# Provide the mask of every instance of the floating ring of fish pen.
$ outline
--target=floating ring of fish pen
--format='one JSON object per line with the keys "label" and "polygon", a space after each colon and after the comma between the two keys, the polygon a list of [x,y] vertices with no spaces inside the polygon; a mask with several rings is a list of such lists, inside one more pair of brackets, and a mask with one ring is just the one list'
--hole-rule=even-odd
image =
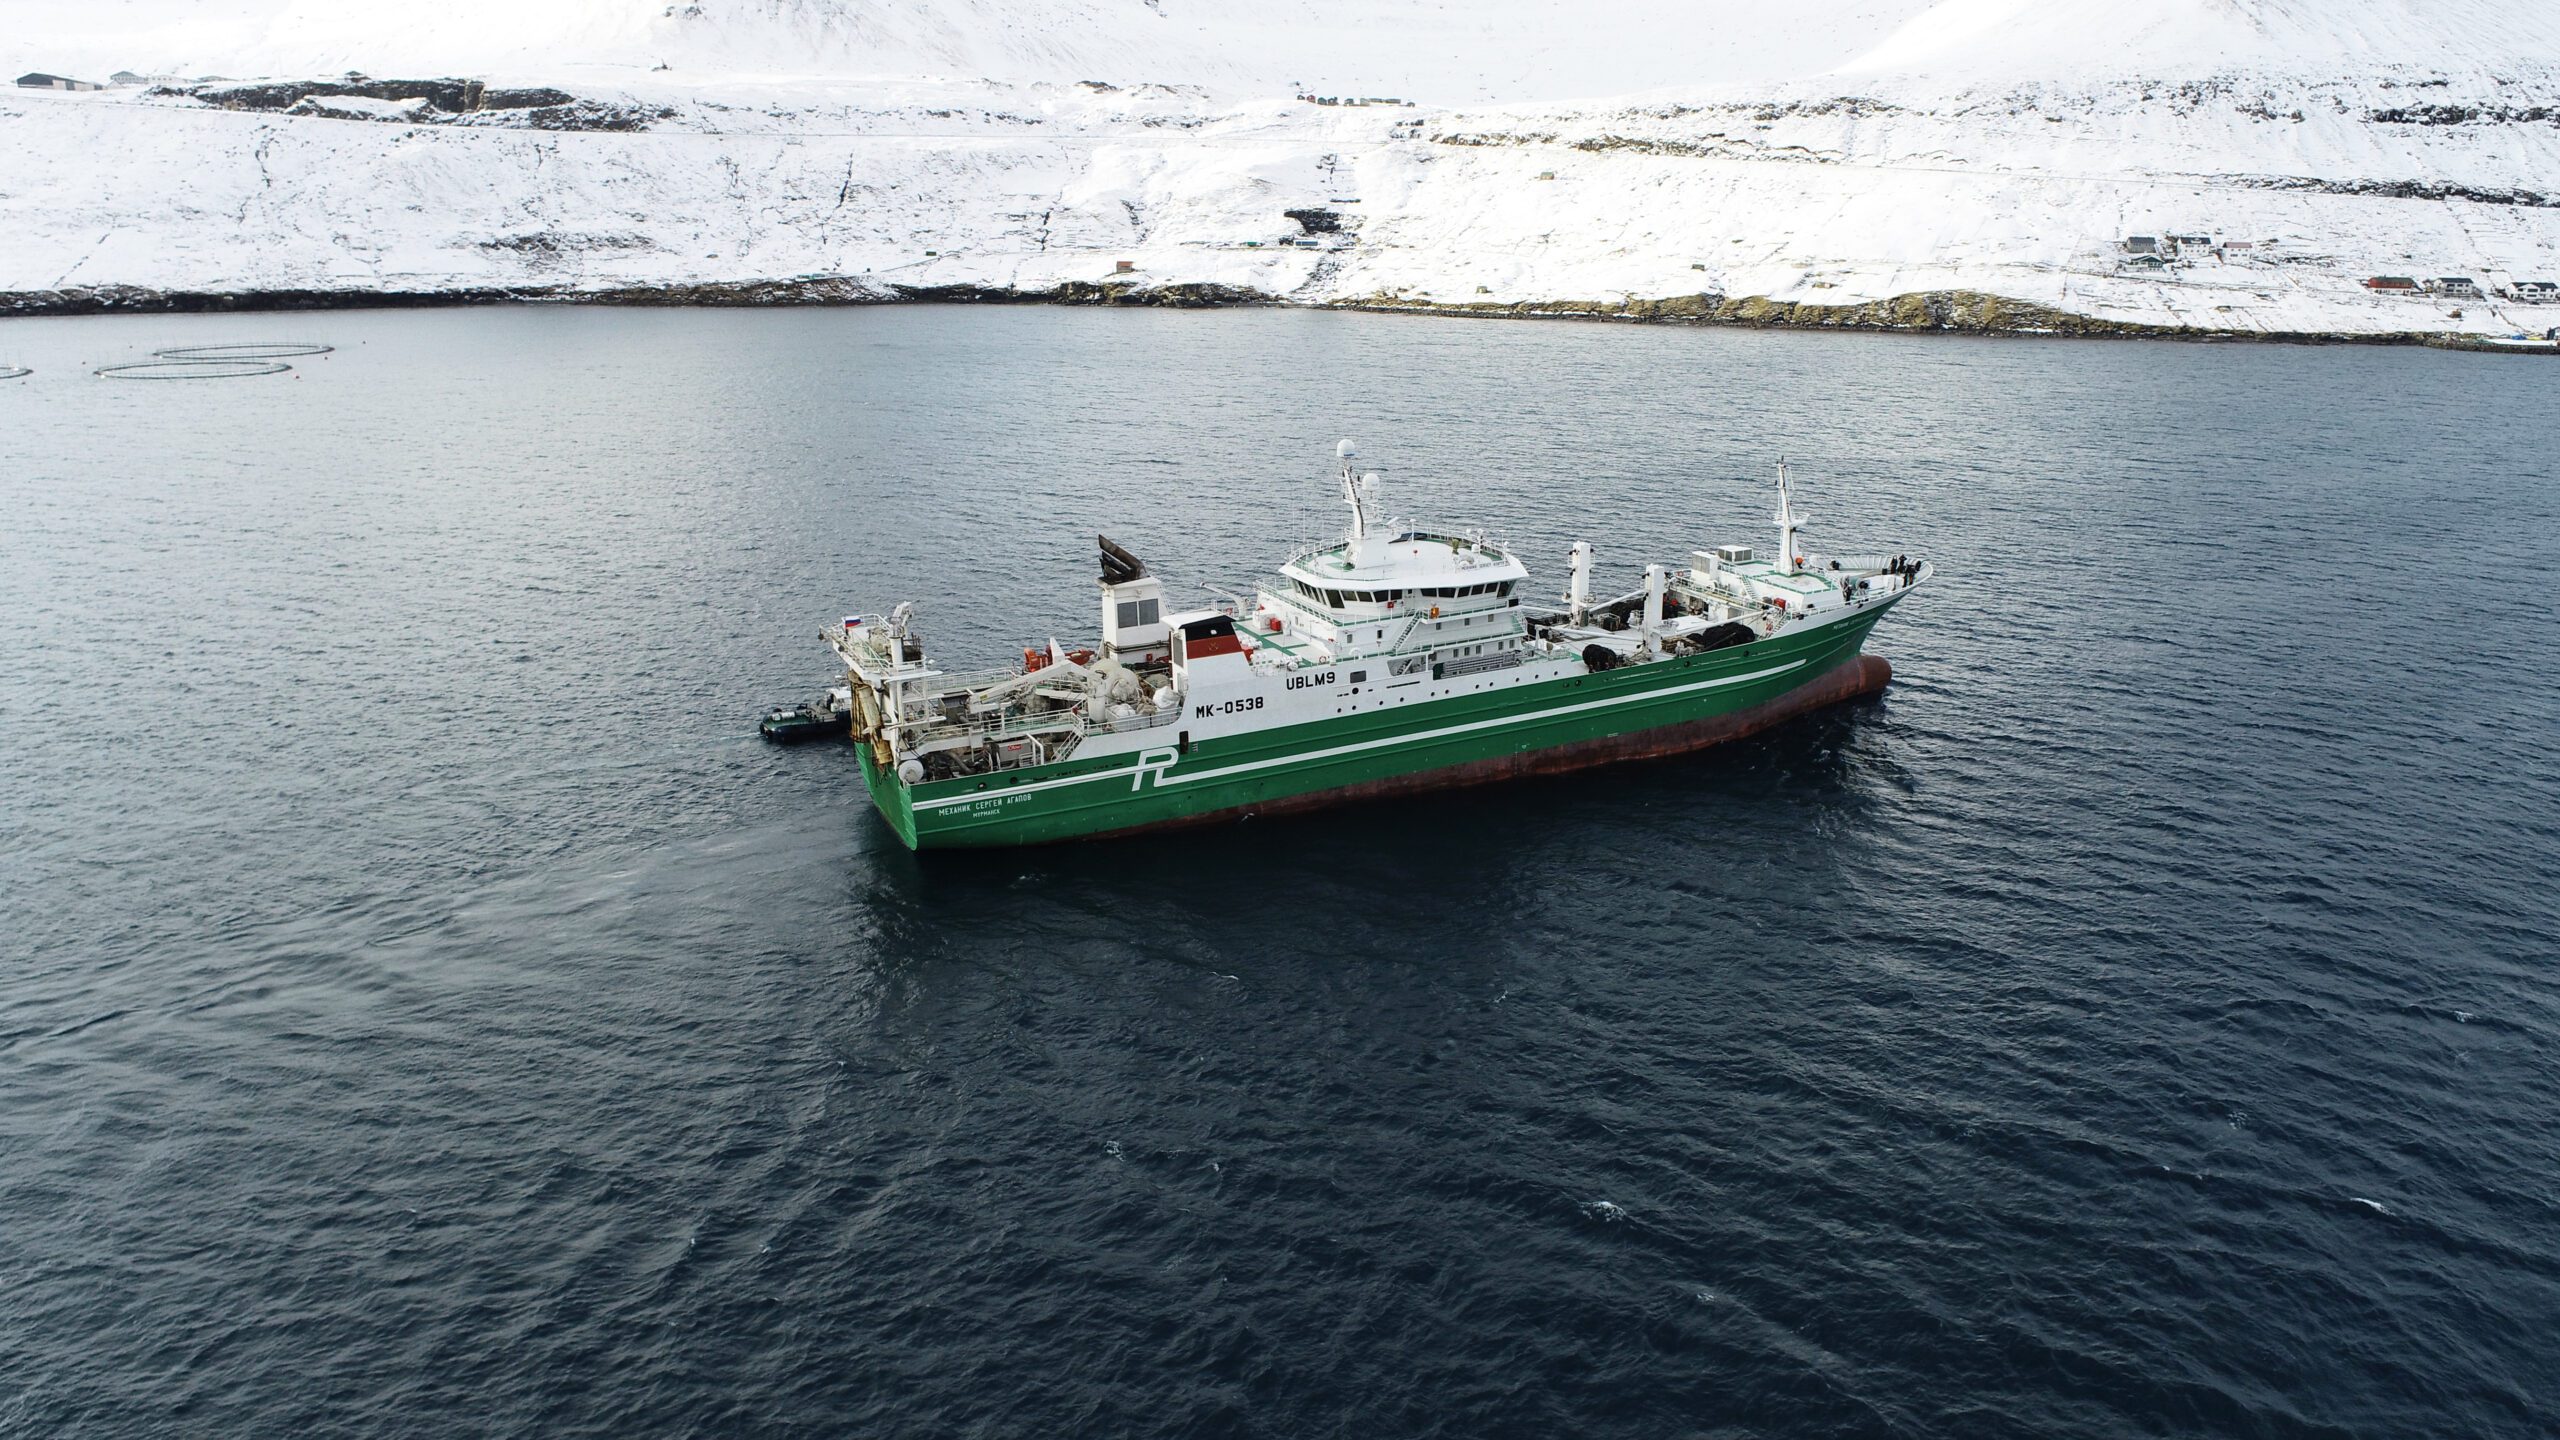
{"label": "floating ring of fish pen", "polygon": [[281,362],[250,359],[224,360],[156,360],[126,363],[101,367],[94,372],[98,377],[141,380],[183,380],[251,377],[284,373],[294,368]]}
{"label": "floating ring of fish pen", "polygon": [[32,374],[32,370],[26,367],[8,366],[0,366],[0,381],[11,380],[22,378]]}
{"label": "floating ring of fish pen", "polygon": [[176,347],[154,351],[155,358],[168,361],[197,362],[248,360],[275,360],[331,353],[335,349],[332,345],[295,342],[243,342],[235,343]]}

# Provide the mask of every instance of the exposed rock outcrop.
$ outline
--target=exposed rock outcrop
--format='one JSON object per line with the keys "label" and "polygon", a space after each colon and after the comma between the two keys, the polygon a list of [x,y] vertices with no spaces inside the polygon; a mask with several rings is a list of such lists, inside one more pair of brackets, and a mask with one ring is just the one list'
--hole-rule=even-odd
{"label": "exposed rock outcrop", "polygon": [[[417,124],[453,123],[560,131],[634,132],[677,113],[667,106],[580,97],[552,87],[488,87],[476,79],[377,80],[359,76],[332,81],[207,82],[153,87],[149,96],[192,100],[222,108],[344,120],[367,120]],[[367,101],[399,104],[399,110],[331,101]]]}

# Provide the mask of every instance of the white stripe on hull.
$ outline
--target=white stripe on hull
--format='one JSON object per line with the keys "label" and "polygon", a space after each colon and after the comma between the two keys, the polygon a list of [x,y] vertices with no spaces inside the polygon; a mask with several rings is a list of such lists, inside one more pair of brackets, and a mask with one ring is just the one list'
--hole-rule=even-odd
{"label": "white stripe on hull", "polygon": [[[1601,699],[1500,716],[1426,731],[1403,733],[1360,742],[1182,774],[1167,773],[1168,767],[1147,765],[1145,751],[1139,752],[1137,764],[1006,788],[1004,796],[1028,794],[1057,787],[1123,778],[1155,768],[1157,786],[1216,779],[1276,767],[1302,764],[1385,748],[1416,745],[1443,738],[1494,728],[1513,726],[1613,707],[1656,702],[1678,695],[1751,683],[1801,668],[1808,662],[1799,659],[1770,668]],[[985,792],[974,792],[913,802],[913,810],[922,811],[975,803],[989,798]]]}

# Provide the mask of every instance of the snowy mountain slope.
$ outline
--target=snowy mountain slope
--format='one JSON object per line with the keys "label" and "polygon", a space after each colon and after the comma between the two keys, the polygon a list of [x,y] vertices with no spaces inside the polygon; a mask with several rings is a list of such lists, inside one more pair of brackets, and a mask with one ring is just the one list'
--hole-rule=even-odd
{"label": "snowy mountain slope", "polygon": [[2509,0],[2163,0],[2137,5],[2115,0],[1940,0],[1910,14],[1872,47],[1837,69],[1842,74],[1922,74],[1980,82],[2045,77],[2132,77],[2177,80],[2241,72],[2313,79],[2413,67],[2443,72],[2498,74],[2560,55],[2560,7]]}
{"label": "snowy mountain slope", "polygon": [[[1297,93],[1392,95],[1435,103],[1558,99],[1724,81],[1765,81],[1818,74],[1847,63],[1889,68],[1895,45],[1923,64],[1980,50],[1981,31],[2023,0],[1797,0],[1783,6],[1727,0],[1620,0],[1592,5],[1491,0],[664,0],[442,0],[430,6],[298,0],[0,0],[0,46],[14,62],[61,71],[318,75],[356,68],[375,73],[463,71],[566,83],[669,72],[682,77],[910,78],[1197,83],[1234,97]],[[2210,28],[2193,19],[2146,22],[2146,32],[2170,41]],[[2088,17],[2067,14],[2043,22],[2054,35],[2082,31]]]}
{"label": "snowy mountain slope", "polygon": [[1436,104],[1565,99],[1713,83],[1910,74],[1969,84],[2127,76],[2175,80],[2249,71],[2315,79],[2403,68],[2497,75],[2560,57],[2560,7],[2534,0],[1801,0],[1601,0],[1580,5],[1519,0],[675,0],[439,0],[435,5],[326,0],[0,0],[0,54],[17,66],[65,71],[261,75],[462,71],[568,83],[670,71],[688,77],[912,78],[1197,83],[1236,98],[1297,92],[1397,95]]}
{"label": "snowy mountain slope", "polygon": [[[1037,292],[1109,281],[1122,260],[1138,288],[1208,284],[1303,301],[1470,305],[1616,303],[1708,294],[1837,307],[1932,291],[1979,291],[2106,322],[2241,331],[2373,334],[2560,324],[2547,306],[2374,295],[2357,282],[2374,273],[2560,279],[2560,12],[2513,0],[2160,0],[2144,8],[2066,0],[1814,0],[1779,17],[1733,0],[1567,7],[1327,0],[708,0],[675,6],[603,0],[456,0],[432,10],[277,1],[102,0],[80,14],[0,0],[22,67],[78,71],[53,54],[150,52],[188,73],[455,73],[563,87],[641,127],[627,132],[534,129],[585,122],[565,111],[404,112],[392,100],[234,111],[175,95],[0,93],[0,292],[122,285],[185,292],[661,289],[830,276],[873,290],[962,286]],[[1292,100],[1294,80],[1325,93],[1459,95],[1442,106],[1321,107]],[[2118,242],[2156,233],[2213,235],[2165,271],[2143,270]],[[1332,211],[1341,229],[1308,235],[1287,210]]]}

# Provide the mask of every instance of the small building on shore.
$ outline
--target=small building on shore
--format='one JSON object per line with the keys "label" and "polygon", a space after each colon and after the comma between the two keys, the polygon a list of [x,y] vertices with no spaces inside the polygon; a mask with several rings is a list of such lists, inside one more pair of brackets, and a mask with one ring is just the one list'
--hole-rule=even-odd
{"label": "small building on shore", "polygon": [[16,84],[23,88],[74,91],[97,91],[106,88],[100,84],[42,72],[31,72],[18,77]]}
{"label": "small building on shore", "polygon": [[2361,282],[2369,290],[2392,293],[2417,293],[2421,288],[2413,277],[2393,276],[2373,276]]}

